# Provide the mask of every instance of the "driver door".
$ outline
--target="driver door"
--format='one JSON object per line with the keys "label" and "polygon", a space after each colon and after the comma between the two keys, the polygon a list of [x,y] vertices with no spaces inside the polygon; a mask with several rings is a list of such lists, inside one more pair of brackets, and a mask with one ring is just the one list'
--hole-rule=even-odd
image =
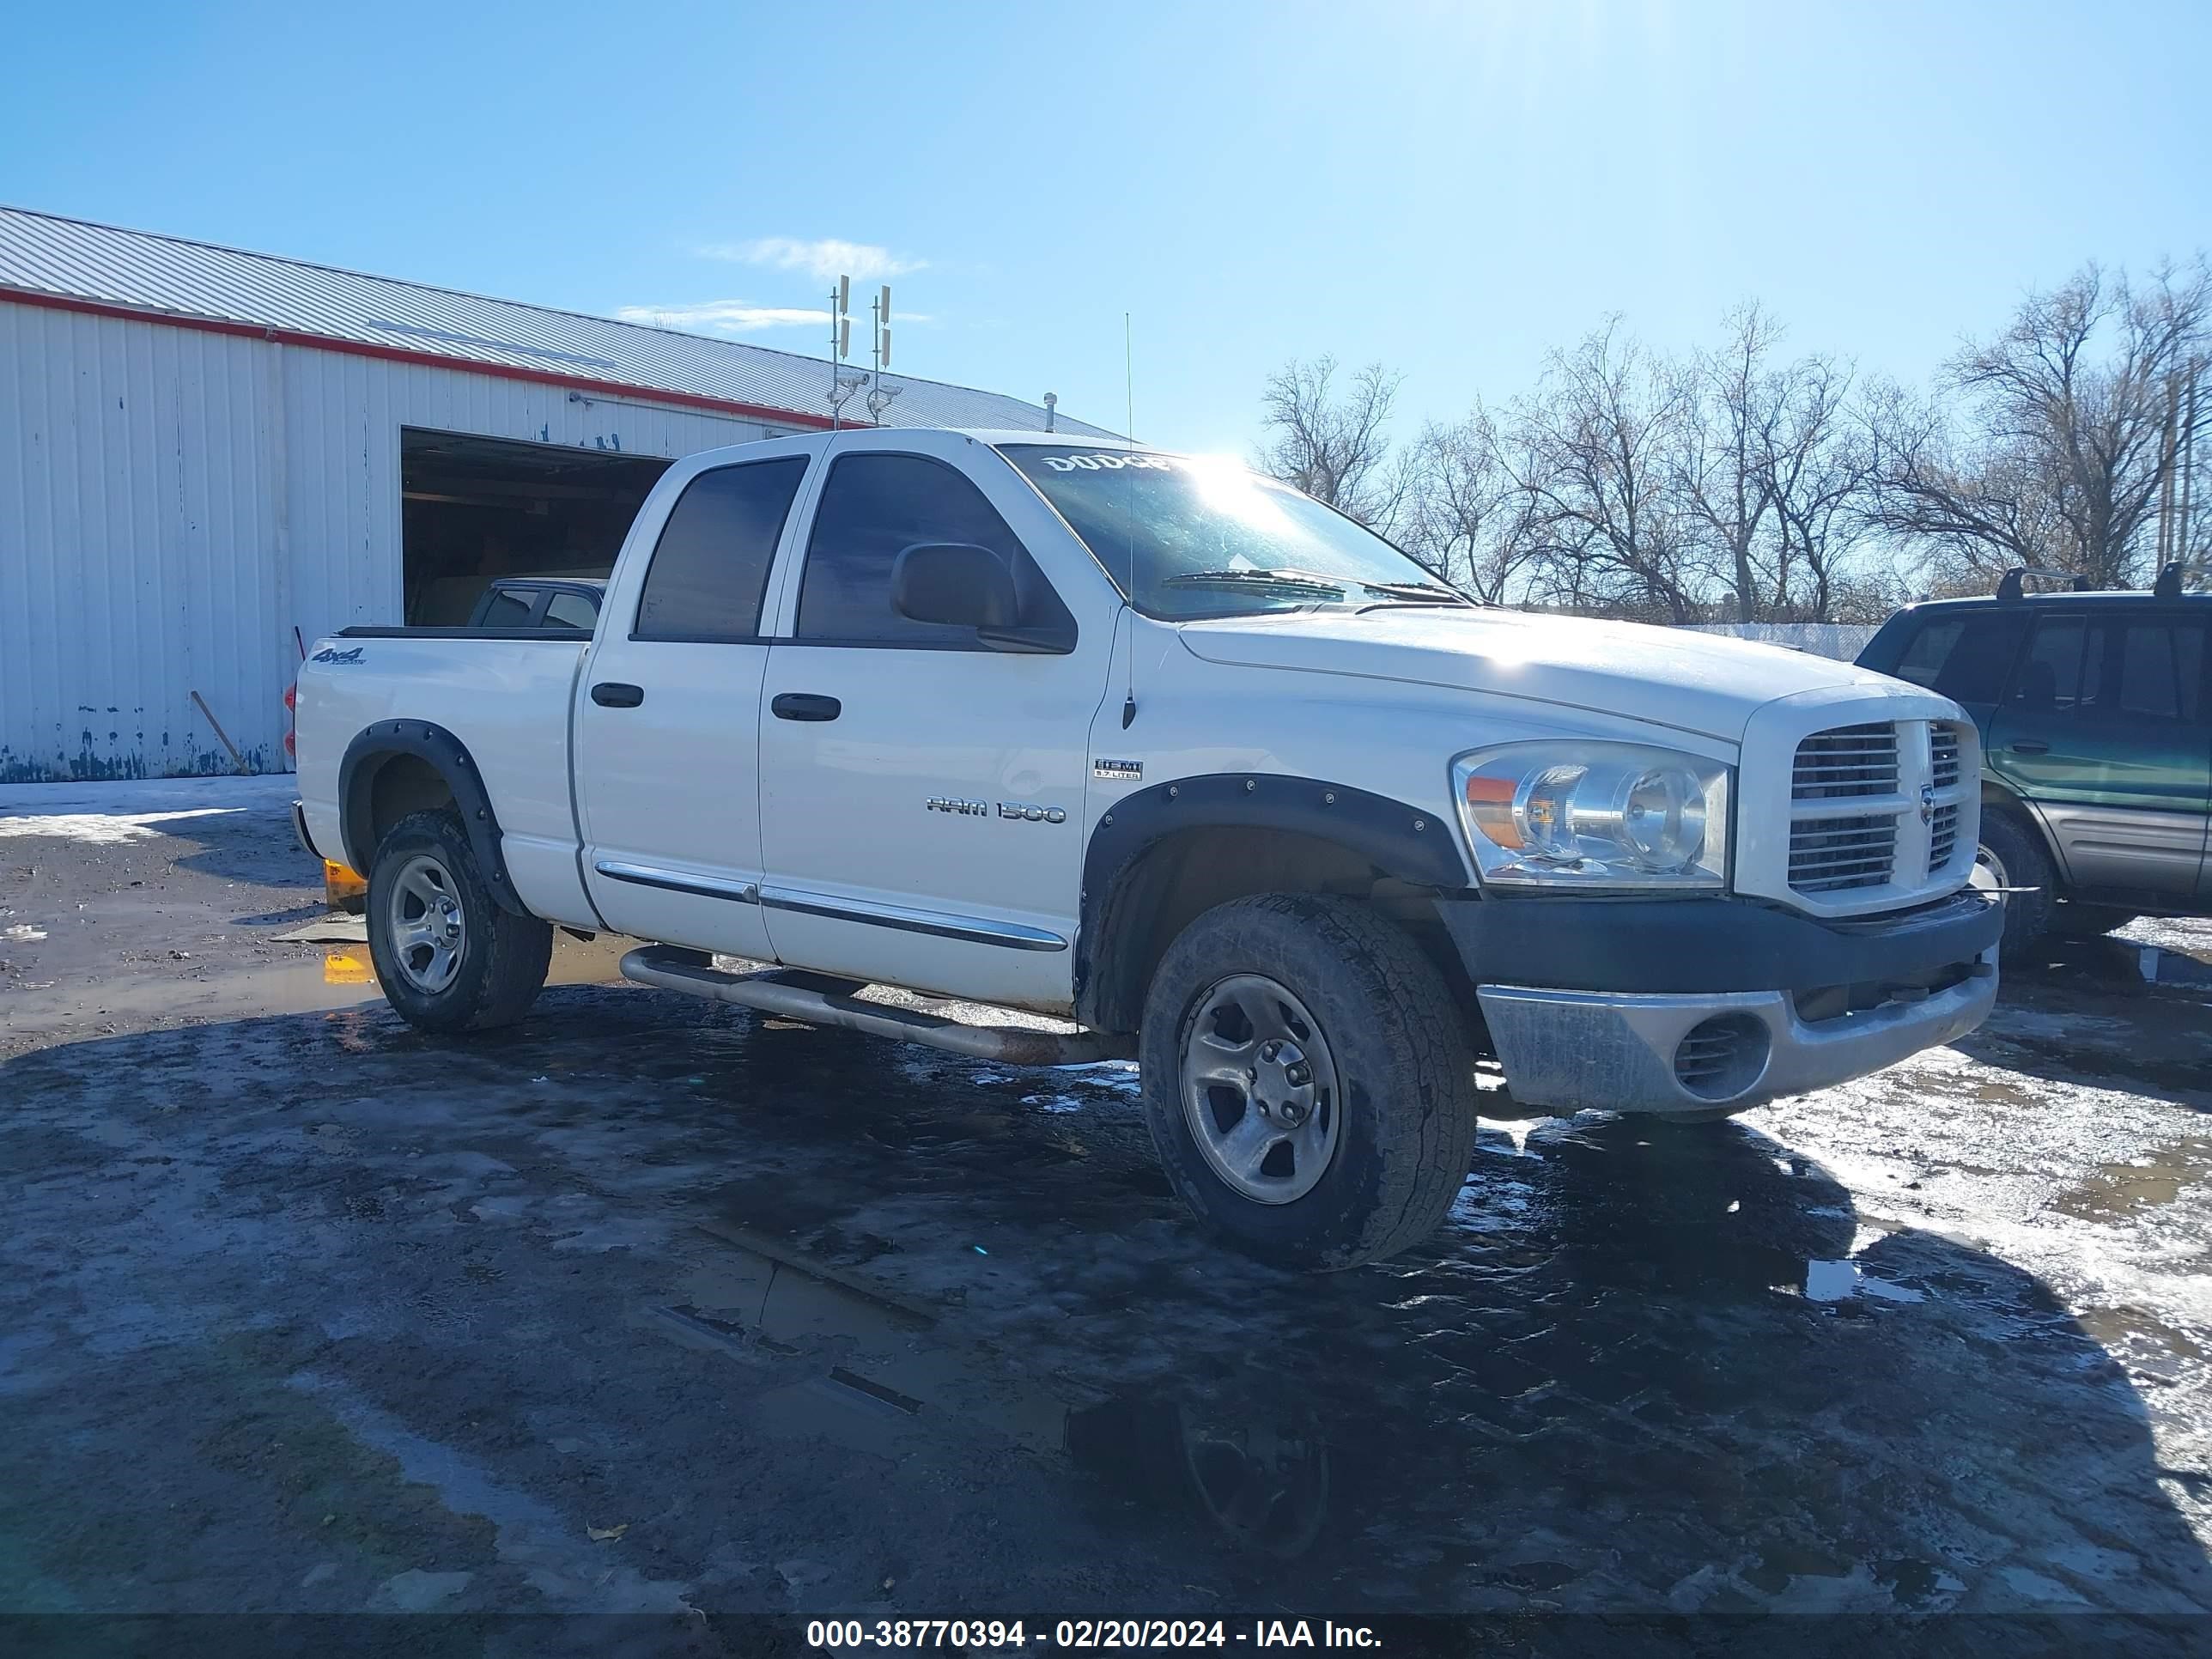
{"label": "driver door", "polygon": [[[1072,998],[1072,953],[1079,904],[1089,728],[1108,687],[1113,608],[1094,606],[1103,581],[1054,583],[1008,523],[1026,517],[1047,528],[1050,517],[1012,470],[970,441],[945,434],[864,434],[832,450],[798,577],[786,599],[792,615],[769,653],[760,724],[764,915],[778,958],[794,965],[1000,1003],[1064,1008]],[[988,547],[1015,572],[1024,616],[1050,613],[1070,622],[1074,646],[1064,653],[1004,651],[982,644],[974,628],[914,621],[892,607],[892,566],[903,548],[936,541]]]}

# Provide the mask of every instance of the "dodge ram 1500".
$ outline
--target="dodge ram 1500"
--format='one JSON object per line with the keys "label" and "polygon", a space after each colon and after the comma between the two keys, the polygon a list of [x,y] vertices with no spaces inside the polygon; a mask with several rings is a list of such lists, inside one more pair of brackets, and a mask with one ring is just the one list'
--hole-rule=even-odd
{"label": "dodge ram 1500", "polygon": [[[636,937],[629,977],[813,1020],[1020,1061],[1136,1056],[1145,1115],[1172,1185],[1238,1248],[1290,1266],[1343,1267],[1401,1250],[1438,1224],[1468,1174],[1478,1118],[1600,1109],[1705,1120],[1859,1076],[1973,1029],[1996,996],[1999,908],[1973,884],[1981,764],[1975,724],[1947,697],[1850,665],[1693,633],[1476,605],[1357,522],[1231,463],[1040,434],[875,429],[798,436],[696,455],[671,467],[645,503],[613,568],[593,630],[351,629],[319,643],[299,682],[300,830],[311,848],[367,872],[374,964],[392,1006],[420,1028],[449,1033],[520,1019],[544,981],[554,926]],[[1061,1017],[1073,1032],[962,1022],[866,988],[893,987]]]}

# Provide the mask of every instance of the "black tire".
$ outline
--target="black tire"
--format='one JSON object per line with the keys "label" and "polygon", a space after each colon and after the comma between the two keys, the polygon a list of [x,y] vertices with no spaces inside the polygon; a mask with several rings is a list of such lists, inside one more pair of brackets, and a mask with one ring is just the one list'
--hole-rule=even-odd
{"label": "black tire", "polygon": [[2000,956],[2011,960],[2048,933],[2056,905],[2057,872],[2037,831],[2005,809],[1990,807],[1984,811],[1980,838],[1984,855],[1993,858],[2006,886],[2034,890],[2009,892],[2004,898],[2005,916]]}
{"label": "black tire", "polygon": [[[448,1034],[511,1025],[522,1018],[545,981],[553,944],[550,924],[502,908],[493,897],[460,822],[448,811],[424,811],[403,817],[380,842],[368,878],[366,904],[371,959],[389,1004],[409,1023],[428,1032]],[[460,941],[448,981],[433,989],[418,983],[419,970],[410,968],[394,934],[395,888],[411,868],[419,870],[425,859],[443,873],[458,914]]]}
{"label": "black tire", "polygon": [[2082,903],[2069,901],[2056,905],[2050,921],[2050,930],[2057,936],[2076,939],[2090,939],[2110,933],[2139,919],[2141,914],[2115,907]]}
{"label": "black tire", "polygon": [[[1272,893],[1234,901],[1201,914],[1170,945],[1149,985],[1139,1042],[1143,1101],[1149,1127],[1170,1182],[1190,1208],[1237,1249],[1273,1264],[1316,1272],[1344,1269],[1394,1255],[1431,1234],[1444,1218],[1468,1174],[1475,1143],[1477,1109],[1473,1060],[1455,1000],[1439,972],[1409,935],[1364,904],[1338,897]],[[1334,1146],[1315,1185],[1289,1202],[1265,1202],[1239,1192],[1207,1162],[1184,1105],[1183,1055],[1199,1017],[1225,983],[1249,975],[1265,975],[1312,1012],[1336,1087]]]}

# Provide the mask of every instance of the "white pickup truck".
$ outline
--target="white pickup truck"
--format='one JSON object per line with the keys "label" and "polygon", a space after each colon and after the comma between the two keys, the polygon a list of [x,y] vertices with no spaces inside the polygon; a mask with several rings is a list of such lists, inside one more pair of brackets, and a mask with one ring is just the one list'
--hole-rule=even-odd
{"label": "white pickup truck", "polygon": [[[1243,1249],[1291,1266],[1339,1267],[1399,1251],[1438,1224],[1468,1173],[1478,1118],[1606,1109],[1701,1121],[1859,1076],[1974,1029],[1995,999],[1998,902],[1972,886],[1981,775],[1975,726],[1950,700],[1853,665],[1698,634],[1518,613],[1472,605],[1356,522],[1232,464],[1042,434],[875,429],[782,439],[693,456],[667,471],[629,532],[593,630],[354,628],[318,644],[298,685],[299,826],[308,848],[367,872],[373,960],[391,1005],[420,1028],[449,1033],[520,1020],[544,981],[554,926],[647,940],[623,962],[633,980],[969,1053],[1034,1064],[1135,1054],[1148,1122],[1170,1179],[1192,1208]],[[1057,1016],[1075,1029],[968,1023],[875,986]]]}

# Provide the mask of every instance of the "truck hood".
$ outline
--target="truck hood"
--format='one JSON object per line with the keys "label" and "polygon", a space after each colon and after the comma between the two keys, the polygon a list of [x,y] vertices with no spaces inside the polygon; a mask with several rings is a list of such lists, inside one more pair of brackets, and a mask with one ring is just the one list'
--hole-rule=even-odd
{"label": "truck hood", "polygon": [[1184,623],[1179,626],[1185,647],[1204,660],[1229,665],[1340,674],[1468,690],[1626,717],[1738,743],[1755,708],[1795,693],[1859,684],[1874,692],[1898,689],[1889,678],[1848,664],[1789,649],[1685,629],[1490,610],[1404,607],[1358,613],[1303,612]]}

